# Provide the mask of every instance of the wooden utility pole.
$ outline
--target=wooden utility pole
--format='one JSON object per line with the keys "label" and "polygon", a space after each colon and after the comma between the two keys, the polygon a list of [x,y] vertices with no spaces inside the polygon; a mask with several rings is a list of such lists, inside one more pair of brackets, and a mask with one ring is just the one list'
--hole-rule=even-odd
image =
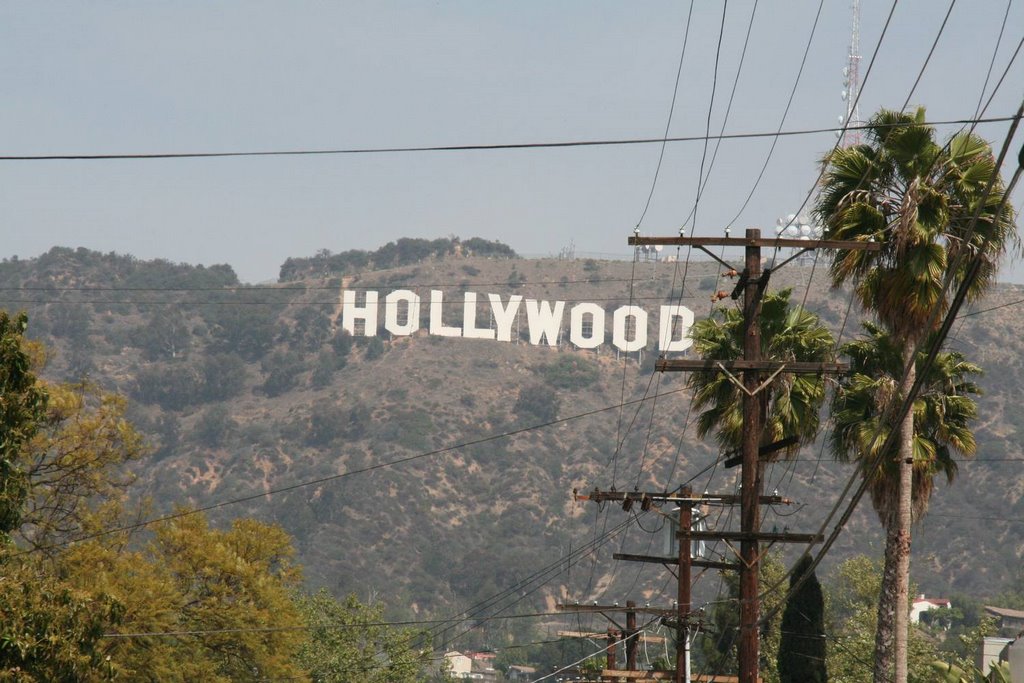
{"label": "wooden utility pole", "polygon": [[637,631],[637,625],[635,608],[636,606],[635,601],[629,600],[626,603],[627,608],[626,617],[626,628],[623,637],[625,641],[626,655],[626,669],[632,671],[636,669],[636,659],[638,642],[636,637]]}
{"label": "wooden utility pole", "polygon": [[[741,532],[750,536],[741,540],[739,587],[740,628],[738,644],[739,678],[741,683],[755,682],[758,674],[759,644],[757,623],[759,612],[758,590],[759,568],[759,544],[755,535],[760,528],[760,506],[758,500],[762,490],[762,469],[758,454],[764,421],[762,395],[758,391],[760,371],[752,368],[743,371],[744,398],[743,403],[741,490]],[[761,360],[761,340],[759,319],[760,305],[767,282],[761,278],[761,250],[760,245],[752,244],[745,247],[745,266],[742,277],[748,281],[743,289],[744,299],[744,360],[756,363]],[[755,239],[761,237],[758,229],[747,229],[746,238]]]}
{"label": "wooden utility pole", "polygon": [[[605,668],[611,670],[617,668],[616,663],[616,644],[621,634],[610,626],[607,631],[606,663]],[[607,679],[610,683],[611,683],[611,679]]]}
{"label": "wooden utility pole", "polygon": [[[693,531],[693,510],[696,505],[732,506],[742,503],[742,495],[728,494],[710,494],[694,495],[690,488],[684,487],[677,493],[629,491],[603,491],[596,489],[586,494],[573,493],[575,501],[588,500],[600,503],[613,501],[622,503],[624,510],[631,510],[633,506],[639,504],[642,510],[648,510],[655,504],[678,503],[678,550],[675,556],[668,557],[615,553],[612,559],[677,566],[677,605],[673,611],[654,610],[649,613],[661,614],[663,623],[677,630],[676,667],[670,678],[677,683],[691,683],[696,680],[691,671],[689,650],[694,631],[691,615],[692,606],[691,589],[693,567],[722,570],[739,570],[743,562],[725,562],[693,557],[691,543],[695,540],[714,540],[741,541],[748,536],[741,532]],[[759,538],[774,542],[805,542],[820,540],[820,536],[804,534],[777,533],[773,534],[757,534]],[[760,495],[755,502],[761,505],[792,505],[792,500],[777,495],[769,496]],[[557,608],[578,611],[608,611],[608,607],[573,606],[561,605]],[[772,447],[761,447],[759,451],[761,455],[772,451]]]}
{"label": "wooden utility pole", "polygon": [[[636,619],[638,613],[663,617],[673,613],[669,610],[649,607],[637,607],[634,601],[626,601],[625,608],[615,605],[599,605],[559,604],[554,607],[560,611],[583,613],[601,613],[612,625],[603,633],[575,631],[559,631],[558,636],[563,637],[588,638],[605,638],[606,667],[602,675],[602,681],[616,682],[620,677],[636,672],[636,661],[637,647],[640,639],[654,643],[664,642],[664,638],[639,632]],[[617,670],[617,642],[624,641],[626,656],[626,670]],[[621,626],[610,614],[626,613],[625,627]]]}
{"label": "wooden utility pole", "polygon": [[[676,660],[676,683],[691,683],[691,658],[690,654],[691,634],[690,622],[691,598],[691,578],[692,556],[690,534],[692,526],[692,503],[680,504],[679,511],[677,588],[678,614]],[[684,498],[692,497],[692,490],[685,486],[681,492]]]}
{"label": "wooden utility pole", "polygon": [[758,680],[759,656],[758,618],[759,614],[759,540],[796,540],[797,535],[760,534],[760,512],[763,466],[760,455],[766,406],[763,391],[770,382],[761,383],[761,372],[843,372],[847,368],[825,363],[766,362],[761,358],[760,307],[772,270],[761,270],[761,249],[787,247],[801,250],[777,266],[781,267],[801,254],[817,248],[844,250],[879,250],[878,243],[829,240],[762,239],[759,229],[750,228],[742,239],[706,237],[644,238],[637,234],[629,239],[630,245],[687,245],[698,248],[734,272],[736,268],[708,250],[707,246],[744,246],[744,266],[732,295],[733,300],[743,294],[743,359],[729,363],[712,360],[658,360],[656,370],[719,370],[727,372],[729,367],[742,370],[743,408],[743,425],[741,447],[741,530],[739,534],[714,534],[719,538],[733,537],[740,542],[740,566],[739,599],[740,621],[738,648],[739,683],[754,683]]}

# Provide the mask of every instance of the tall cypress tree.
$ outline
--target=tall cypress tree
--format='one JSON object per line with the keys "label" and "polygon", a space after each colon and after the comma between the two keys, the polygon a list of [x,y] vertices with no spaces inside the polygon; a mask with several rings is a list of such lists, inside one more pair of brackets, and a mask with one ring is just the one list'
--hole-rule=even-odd
{"label": "tall cypress tree", "polygon": [[827,683],[826,646],[824,631],[824,605],[822,589],[811,567],[811,558],[803,557],[790,578],[790,590],[807,574],[802,584],[790,597],[783,614],[781,629],[781,638],[778,656],[778,670],[781,683]]}

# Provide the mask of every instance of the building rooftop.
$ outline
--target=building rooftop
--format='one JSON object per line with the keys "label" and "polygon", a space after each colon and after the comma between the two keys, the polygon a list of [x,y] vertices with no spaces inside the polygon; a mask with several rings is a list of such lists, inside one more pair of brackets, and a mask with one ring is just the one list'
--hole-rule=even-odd
{"label": "building rooftop", "polygon": [[1024,610],[1019,610],[985,605],[984,609],[991,614],[996,616],[1020,619],[1024,619]]}

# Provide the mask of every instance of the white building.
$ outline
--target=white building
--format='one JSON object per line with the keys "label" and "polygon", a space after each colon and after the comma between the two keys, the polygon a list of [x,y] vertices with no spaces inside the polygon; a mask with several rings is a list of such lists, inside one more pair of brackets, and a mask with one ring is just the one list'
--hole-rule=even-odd
{"label": "white building", "polygon": [[920,623],[922,613],[935,609],[951,608],[951,604],[948,599],[936,598],[928,598],[923,594],[921,594],[913,601],[910,612],[910,621],[913,623]]}
{"label": "white building", "polygon": [[472,660],[467,656],[457,651],[449,651],[444,654],[444,659],[447,665],[449,673],[455,678],[468,678],[472,671]]}

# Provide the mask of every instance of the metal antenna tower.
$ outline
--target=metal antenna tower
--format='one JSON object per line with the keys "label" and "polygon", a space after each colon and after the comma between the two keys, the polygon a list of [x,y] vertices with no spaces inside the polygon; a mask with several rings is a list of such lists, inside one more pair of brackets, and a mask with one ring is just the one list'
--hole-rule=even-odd
{"label": "metal antenna tower", "polygon": [[861,131],[855,128],[851,130],[850,126],[859,126],[861,122],[859,111],[858,99],[860,91],[859,66],[861,58],[859,44],[860,20],[860,0],[852,0],[853,19],[852,24],[852,32],[847,65],[843,71],[844,79],[842,97],[846,104],[846,115],[840,117],[840,122],[847,126],[843,140],[844,147],[860,144],[861,140]]}

